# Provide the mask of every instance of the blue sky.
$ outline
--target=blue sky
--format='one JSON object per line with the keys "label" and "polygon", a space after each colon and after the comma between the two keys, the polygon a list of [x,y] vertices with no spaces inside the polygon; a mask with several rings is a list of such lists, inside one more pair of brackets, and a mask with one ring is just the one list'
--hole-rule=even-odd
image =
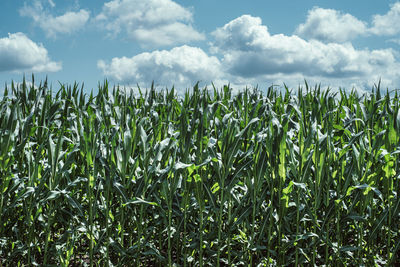
{"label": "blue sky", "polygon": [[238,90],[248,86],[266,88],[272,84],[281,85],[285,83],[294,89],[306,79],[310,84],[320,83],[333,88],[344,87],[348,89],[368,90],[381,79],[384,86],[393,89],[399,88],[400,80],[400,1],[295,1],[291,0],[277,1],[254,0],[247,2],[240,0],[199,1],[189,0],[123,0],[101,1],[77,0],[60,1],[52,0],[33,0],[29,1],[1,0],[0,7],[3,12],[0,18],[0,82],[2,86],[12,80],[19,82],[24,74],[29,78],[33,72],[38,81],[47,76],[54,88],[58,88],[58,80],[62,83],[84,82],[88,91],[107,78],[111,83],[132,87],[148,87],[153,80],[159,88],[175,86],[182,91],[199,81],[203,87],[212,83],[218,86],[229,83]]}

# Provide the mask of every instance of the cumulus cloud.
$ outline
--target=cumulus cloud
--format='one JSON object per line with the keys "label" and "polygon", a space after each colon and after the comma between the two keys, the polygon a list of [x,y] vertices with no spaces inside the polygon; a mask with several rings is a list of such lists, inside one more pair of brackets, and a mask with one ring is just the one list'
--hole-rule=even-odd
{"label": "cumulus cloud", "polygon": [[386,36],[394,35],[398,34],[400,31],[400,29],[398,25],[400,24],[400,2],[396,2],[396,3],[392,5],[390,10],[384,15],[374,15],[373,17],[372,26],[370,30],[373,34],[380,35],[388,35]]}
{"label": "cumulus cloud", "polygon": [[170,50],[154,51],[150,53],[142,53],[132,57],[113,58],[110,63],[100,60],[98,62],[98,67],[103,71],[104,75],[124,84],[137,84],[147,86],[154,80],[158,84],[169,87],[173,85],[181,87],[189,87],[198,81],[209,83],[220,78],[221,74],[221,68],[219,60],[213,56],[208,56],[202,49],[185,45],[184,46],[176,47]]}
{"label": "cumulus cloud", "polygon": [[[39,26],[46,34],[47,37],[55,38],[59,34],[70,34],[79,30],[82,29],[89,19],[90,14],[87,10],[82,9],[76,12],[69,11],[59,16],[54,16],[49,13],[45,11],[40,1],[35,1],[32,6],[25,3],[23,7],[19,11],[20,15],[23,16],[32,18],[35,24]],[[49,4],[53,7],[55,6],[54,1],[49,1]]]}
{"label": "cumulus cloud", "polygon": [[315,40],[307,41],[295,35],[291,36],[280,34],[273,35],[269,34],[267,27],[263,25],[260,18],[244,15],[226,24],[212,33],[215,39],[212,50],[223,55],[222,66],[228,66],[225,71],[232,74],[250,78],[265,75],[274,75],[278,73],[291,74],[299,73],[307,77],[317,77],[340,78],[363,77],[382,71],[386,71],[389,67],[399,66],[394,57],[394,51],[390,49],[374,50],[357,50],[349,43],[325,43]]}
{"label": "cumulus cloud", "polygon": [[13,34],[9,34],[8,37],[0,38],[0,71],[22,71],[45,72],[55,72],[61,70],[61,63],[52,61],[50,59],[47,51],[42,44],[37,44],[31,40],[23,33],[15,33]]}
{"label": "cumulus cloud", "polygon": [[298,35],[306,39],[313,39],[325,42],[331,42],[340,43],[348,41],[360,35],[366,34],[367,30],[367,25],[365,22],[361,21],[349,14],[345,14],[333,9],[327,9],[315,7],[309,11],[309,12],[305,23],[298,26],[295,32]]}
{"label": "cumulus cloud", "polygon": [[[319,83],[323,86],[361,89],[370,87],[381,79],[385,86],[396,87],[400,81],[400,65],[397,59],[398,55],[394,49],[356,49],[350,42],[354,37],[375,34],[368,25],[349,14],[342,13],[331,9],[313,8],[309,13],[305,23],[299,26],[294,35],[270,34],[268,27],[262,24],[262,18],[244,15],[233,20],[211,33],[210,51],[213,56],[208,55],[201,49],[185,45],[171,49],[140,54],[130,58],[126,57],[113,58],[110,62],[99,60],[98,67],[107,76],[123,84],[138,84],[147,86],[154,80],[161,85],[169,87],[174,84],[184,89],[200,79],[208,84],[212,81],[218,86],[229,82],[237,87],[256,85],[286,84],[293,88],[302,84],[305,78],[310,84]],[[160,0],[153,0],[139,4],[140,8],[128,10],[129,4],[137,0],[117,0],[106,3],[96,20],[106,22],[107,29],[118,33],[125,32],[138,41],[155,45],[172,44],[181,37],[170,35],[173,30],[178,25],[192,27],[180,21],[192,21],[191,12],[183,8],[176,10],[178,20],[172,21],[165,10],[165,17],[151,15],[147,12],[162,12],[152,10],[152,4]],[[391,9],[386,15],[391,14],[392,20],[397,5],[393,5]],[[373,25],[378,25],[378,16],[374,16]],[[168,0],[162,2],[176,4]],[[164,18],[171,22],[165,24]],[[156,41],[156,36],[162,41]],[[114,21],[108,18],[115,17]]]}
{"label": "cumulus cloud", "polygon": [[102,11],[95,19],[100,25],[108,30],[112,36],[121,33],[132,39],[139,41],[142,45],[159,46],[181,44],[199,40],[204,40],[204,35],[195,30],[190,23],[193,21],[193,15],[191,11],[170,0],[114,0],[104,4]]}
{"label": "cumulus cloud", "polygon": [[315,7],[308,12],[307,18],[305,23],[299,25],[294,33],[307,40],[313,39],[325,42],[343,43],[351,40],[359,36],[373,34],[371,35],[392,36],[400,33],[400,28],[396,26],[400,23],[400,2],[395,2],[387,13],[383,15],[377,14],[372,17],[371,25],[369,28],[367,23],[358,19],[350,14],[345,13],[332,9],[327,9]]}

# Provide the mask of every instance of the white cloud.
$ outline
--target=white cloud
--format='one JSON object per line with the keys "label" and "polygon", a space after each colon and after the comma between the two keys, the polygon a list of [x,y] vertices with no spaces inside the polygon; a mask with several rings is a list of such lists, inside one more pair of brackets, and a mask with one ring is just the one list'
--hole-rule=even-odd
{"label": "white cloud", "polygon": [[215,30],[212,34],[215,38],[214,48],[245,51],[253,49],[251,48],[258,45],[260,41],[264,40],[270,37],[267,26],[263,25],[261,18],[248,15],[244,15],[233,20],[222,27]]}
{"label": "white cloud", "polygon": [[65,33],[69,34],[83,27],[89,18],[89,12],[85,10],[81,10],[78,12],[67,12],[63,15],[56,17],[49,17],[46,23],[41,23],[41,28],[46,31],[49,36],[55,36],[59,33]]}
{"label": "white cloud", "polygon": [[102,12],[96,17],[96,21],[99,22],[101,27],[105,27],[111,35],[115,35],[119,34],[126,35],[130,38],[138,41],[143,45],[159,46],[166,45],[182,44],[199,40],[204,40],[204,35],[195,30],[190,23],[193,21],[193,15],[191,11],[170,0],[114,0],[104,4]]}
{"label": "white cloud", "polygon": [[[396,87],[400,81],[400,65],[397,59],[398,55],[394,49],[357,49],[349,42],[356,36],[374,34],[365,22],[359,20],[351,15],[328,9],[314,8],[309,12],[306,22],[298,27],[296,31],[298,35],[270,34],[267,26],[262,24],[261,18],[248,15],[240,16],[214,31],[210,49],[214,56],[209,56],[201,49],[184,45],[172,49],[139,54],[131,58],[124,57],[114,58],[109,62],[98,60],[98,67],[107,76],[123,84],[138,84],[147,86],[154,80],[160,85],[169,87],[173,84],[181,88],[186,88],[201,79],[208,84],[212,81],[219,86],[229,82],[234,86],[244,87],[254,85],[266,86],[285,83],[294,89],[306,79],[310,84],[321,83],[322,86],[339,87],[350,89],[355,88],[360,91],[364,88],[369,88],[381,79],[385,86]],[[166,10],[164,17],[149,15],[149,12],[161,12],[152,9],[154,3],[159,2],[180,6],[169,0],[162,1],[152,0],[145,3],[138,2],[139,8],[130,9],[136,0],[115,0],[105,4],[103,11],[96,19],[103,22],[109,31],[126,32],[130,37],[147,44],[158,45],[172,44],[187,34],[174,30],[180,27],[192,27],[180,21],[192,21],[192,14],[182,7],[176,11],[177,20],[173,20]],[[389,14],[396,8],[394,4]],[[116,17],[112,21],[107,17]],[[165,18],[170,22],[165,24]],[[376,22],[378,16],[374,16]],[[181,32],[188,30],[184,28]]]}
{"label": "white cloud", "polygon": [[386,41],[392,43],[399,45],[400,45],[400,39],[398,38],[393,38],[395,39],[390,39]]}
{"label": "white cloud", "polygon": [[287,36],[282,34],[270,35],[266,26],[262,25],[260,18],[244,15],[226,24],[212,33],[215,38],[213,46],[213,51],[223,54],[222,66],[227,66],[226,72],[248,78],[266,75],[274,75],[279,73],[290,74],[298,73],[310,77],[343,78],[365,77],[384,71],[391,67],[398,66],[392,49],[373,50],[357,50],[349,43],[342,44],[332,43],[327,44],[314,40],[307,41],[296,36]]}
{"label": "white cloud", "polygon": [[358,89],[369,88],[381,78],[385,86],[396,86],[400,81],[400,65],[396,59],[396,52],[391,49],[370,50],[366,49],[355,49],[351,43],[324,43],[317,40],[305,40],[295,35],[289,36],[281,34],[271,35],[263,24],[260,18],[244,15],[217,29],[211,34],[214,38],[210,49],[214,56],[207,55],[202,49],[188,46],[176,47],[170,50],[154,51],[150,53],[142,53],[130,58],[126,57],[114,58],[109,62],[98,60],[98,67],[107,77],[123,84],[149,86],[153,80],[159,85],[170,87],[174,85],[179,88],[187,88],[197,81],[203,81],[206,85],[213,81],[218,87],[229,82],[233,87],[241,89],[247,86],[256,85],[263,87],[273,84],[281,85],[285,83],[292,88],[297,88],[305,79],[311,84],[320,83],[324,87]]}
{"label": "white cloud", "polygon": [[372,17],[371,27],[368,27],[367,23],[358,19],[350,14],[345,13],[332,9],[327,9],[315,7],[308,12],[306,22],[298,26],[295,32],[299,36],[308,40],[313,39],[325,42],[341,43],[349,41],[359,36],[373,34],[373,35],[392,36],[400,33],[400,28],[396,25],[400,25],[400,2],[396,2],[385,15],[381,15],[377,14]]}
{"label": "white cloud", "polygon": [[390,10],[384,15],[374,15],[373,17],[372,26],[370,30],[373,34],[380,35],[389,35],[387,36],[399,34],[398,33],[400,32],[400,27],[398,26],[400,23],[400,2],[397,2],[393,5],[392,5]]}
{"label": "white cloud", "polygon": [[119,58],[113,58],[109,64],[99,59],[98,66],[106,76],[124,84],[142,85],[147,86],[154,80],[159,85],[170,87],[173,85],[183,89],[191,86],[198,81],[209,83],[220,79],[221,74],[220,69],[221,69],[219,60],[213,56],[208,56],[202,49],[185,45],[180,47],[176,47],[170,50],[154,51],[150,53],[142,53],[130,58],[125,57]]}
{"label": "white cloud", "polygon": [[61,70],[61,63],[52,61],[50,59],[47,51],[42,44],[37,44],[31,40],[25,35],[22,33],[16,33],[12,34],[9,34],[8,37],[0,38],[0,71],[22,71],[45,72],[55,72]]}
{"label": "white cloud", "polygon": [[361,21],[349,14],[344,14],[336,10],[315,7],[308,12],[307,19],[305,23],[298,26],[295,33],[300,36],[307,39],[313,39],[325,42],[331,42],[340,43],[348,41],[360,35],[366,34],[367,30],[366,22]]}
{"label": "white cloud", "polygon": [[[27,5],[25,4],[19,11],[20,15],[23,16],[32,18],[35,24],[39,26],[46,34],[47,37],[55,38],[59,34],[70,34],[79,30],[82,29],[89,19],[90,14],[87,10],[82,9],[77,12],[70,11],[63,14],[59,16],[54,16],[45,11],[40,1],[35,1],[32,6]],[[49,3],[52,7],[56,5],[50,0]]]}

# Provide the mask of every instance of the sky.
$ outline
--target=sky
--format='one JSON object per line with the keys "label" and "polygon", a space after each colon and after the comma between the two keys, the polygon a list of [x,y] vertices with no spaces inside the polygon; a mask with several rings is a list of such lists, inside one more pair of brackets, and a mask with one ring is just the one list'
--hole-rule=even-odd
{"label": "sky", "polygon": [[276,1],[254,0],[250,1],[236,0],[113,0],[109,1],[69,0],[62,1],[52,0],[0,0],[0,88],[12,81],[20,82],[24,74],[29,82],[33,73],[36,81],[47,77],[53,88],[58,89],[60,84],[84,83],[86,91],[95,90],[106,79],[113,85],[147,88],[153,83],[160,89],[175,87],[179,93],[199,82],[201,86],[222,86],[229,83],[235,90],[258,86],[261,90],[273,85],[294,88],[304,85],[305,80],[312,85],[319,84],[323,87],[351,89],[367,91],[380,81],[383,87],[398,90],[400,83],[400,1],[350,1],[338,0],[302,1],[286,0]]}

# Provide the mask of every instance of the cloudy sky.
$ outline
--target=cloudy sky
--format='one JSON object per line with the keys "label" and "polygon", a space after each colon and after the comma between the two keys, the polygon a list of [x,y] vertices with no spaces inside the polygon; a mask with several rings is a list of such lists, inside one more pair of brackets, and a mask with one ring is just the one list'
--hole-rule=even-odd
{"label": "cloudy sky", "polygon": [[241,0],[175,0],[119,0],[105,1],[71,0],[60,1],[54,0],[0,0],[0,79],[1,87],[13,80],[19,82],[24,74],[29,77],[34,73],[37,80],[47,76],[56,89],[60,83],[84,82],[88,91],[106,78],[113,84],[147,87],[154,81],[159,88],[174,86],[183,90],[199,81],[203,86],[213,83],[218,86],[229,83],[238,89],[248,86],[266,88],[272,84],[296,87],[306,80],[312,84],[318,83],[335,88],[342,87],[350,89],[368,90],[381,79],[384,86],[394,90],[400,87],[400,2],[394,1],[329,0],[319,1],[298,1],[288,0],[276,1],[254,0],[248,2]]}

